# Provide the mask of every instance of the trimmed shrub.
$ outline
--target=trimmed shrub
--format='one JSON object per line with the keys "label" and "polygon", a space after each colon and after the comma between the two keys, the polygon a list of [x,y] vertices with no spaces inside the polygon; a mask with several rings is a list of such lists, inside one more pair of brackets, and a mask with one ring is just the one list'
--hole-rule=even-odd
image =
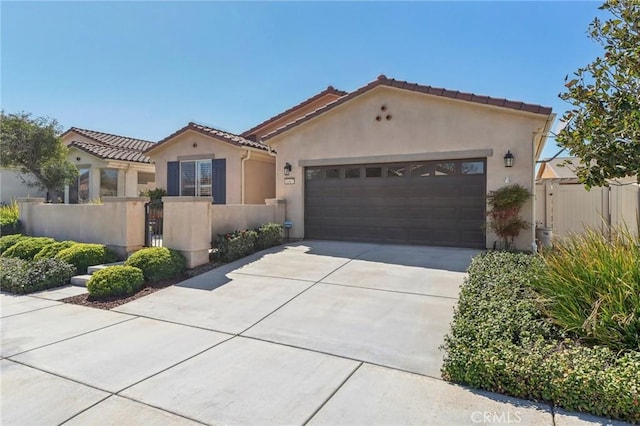
{"label": "trimmed shrub", "polygon": [[150,247],[138,251],[134,253],[125,261],[125,265],[139,268],[143,272],[145,280],[149,282],[156,282],[165,279],[173,278],[182,274],[186,268],[186,261],[183,255],[179,252],[162,247]]}
{"label": "trimmed shrub", "polygon": [[10,235],[3,235],[0,239],[0,255],[4,254],[4,252],[21,240],[30,237],[20,234],[12,234]]}
{"label": "trimmed shrub", "polygon": [[279,224],[273,223],[269,223],[263,225],[256,229],[257,235],[255,245],[255,250],[262,250],[271,247],[279,245],[283,243],[283,226]]}
{"label": "trimmed shrub", "polygon": [[62,242],[55,242],[47,245],[39,252],[34,256],[34,260],[46,258],[54,258],[59,252],[78,243],[74,241],[64,241]]}
{"label": "trimmed shrub", "polygon": [[57,287],[63,286],[69,283],[70,278],[75,274],[75,267],[63,261],[55,259],[43,259],[32,261],[28,261],[18,258],[0,258],[0,288],[4,291],[17,294],[25,294]]}
{"label": "trimmed shrub", "polygon": [[36,254],[37,254],[46,246],[55,242],[54,239],[46,237],[28,237],[19,240],[16,244],[13,245],[2,254],[3,257],[14,257],[26,260],[32,260]]}
{"label": "trimmed shrub", "polygon": [[257,237],[257,231],[243,230],[245,231],[235,231],[231,233],[223,234],[218,234],[214,246],[217,250],[215,256],[220,260],[228,262],[247,256],[255,251],[255,244]]}
{"label": "trimmed shrub", "polygon": [[452,326],[443,346],[446,351],[442,372],[444,379],[482,389],[537,401],[548,402],[560,407],[633,422],[640,422],[640,353],[636,351],[623,352],[600,346],[588,347],[577,341],[567,339],[568,333],[549,319],[541,309],[537,294],[531,286],[531,281],[544,272],[545,267],[541,258],[523,254],[500,252],[488,252],[475,257],[469,269],[469,275],[462,287]]}
{"label": "trimmed shrub", "polygon": [[79,243],[63,250],[56,254],[55,258],[62,260],[75,266],[78,274],[86,274],[88,267],[101,264],[115,262],[117,258],[114,252],[103,245],[99,244],[93,244]]}
{"label": "trimmed shrub", "polygon": [[124,266],[118,265],[99,270],[93,274],[87,283],[87,288],[90,296],[100,299],[101,298],[123,296],[127,296],[135,293],[142,288],[144,281],[144,276],[141,269],[130,266]]}

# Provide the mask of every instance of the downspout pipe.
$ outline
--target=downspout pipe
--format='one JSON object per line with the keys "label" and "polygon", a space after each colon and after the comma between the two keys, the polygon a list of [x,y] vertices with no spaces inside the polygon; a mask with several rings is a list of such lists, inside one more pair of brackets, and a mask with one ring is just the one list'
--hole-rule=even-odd
{"label": "downspout pipe", "polygon": [[247,155],[242,156],[241,163],[241,203],[245,205],[245,197],[246,191],[245,187],[246,183],[245,170],[245,163],[246,161],[251,159],[251,155],[252,151],[247,149],[246,154]]}

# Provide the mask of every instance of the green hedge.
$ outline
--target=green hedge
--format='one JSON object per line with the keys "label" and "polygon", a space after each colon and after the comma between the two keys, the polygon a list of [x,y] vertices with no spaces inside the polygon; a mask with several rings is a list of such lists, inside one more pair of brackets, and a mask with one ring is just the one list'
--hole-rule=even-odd
{"label": "green hedge", "polygon": [[283,240],[283,228],[281,224],[267,223],[254,230],[235,231],[225,234],[219,234],[213,244],[215,259],[228,262],[244,257],[260,250],[282,244]]}
{"label": "green hedge", "polygon": [[62,260],[75,266],[78,274],[86,274],[88,267],[96,265],[115,262],[117,258],[114,252],[101,244],[91,244],[79,243],[63,250],[56,254],[55,258]]}
{"label": "green hedge", "polygon": [[135,293],[142,288],[144,281],[144,277],[141,269],[130,266],[117,265],[100,270],[93,274],[87,283],[87,288],[90,296],[98,299],[102,298],[120,296],[127,296]]}
{"label": "green hedge", "polygon": [[219,234],[213,246],[217,249],[216,254],[216,258],[223,261],[228,262],[244,257],[255,252],[255,244],[257,237],[257,231],[246,230],[242,231],[235,231],[231,233],[223,234]]}
{"label": "green hedge", "polygon": [[42,250],[35,255],[34,260],[40,259],[53,258],[61,251],[70,247],[78,243],[74,241],[63,241],[61,242],[54,242],[49,244],[42,248]]}
{"label": "green hedge", "polygon": [[0,255],[4,254],[4,252],[17,243],[21,240],[30,237],[20,234],[3,235],[0,239]]}
{"label": "green hedge", "polygon": [[176,277],[182,274],[186,268],[186,261],[183,255],[176,251],[161,247],[152,247],[139,250],[134,253],[125,261],[125,265],[140,268],[143,273],[146,281],[153,282]]}
{"label": "green hedge", "polygon": [[261,250],[282,244],[283,242],[283,226],[279,224],[272,223],[268,223],[263,225],[256,229],[257,234],[256,238],[255,247],[256,250]]}
{"label": "green hedge", "polygon": [[2,253],[2,257],[13,257],[27,260],[31,260],[46,246],[55,242],[55,240],[47,237],[27,237],[21,239],[15,244]]}
{"label": "green hedge", "polygon": [[55,259],[44,259],[29,261],[18,258],[0,258],[0,290],[8,292],[18,294],[30,293],[66,285],[75,273],[75,267],[65,262]]}
{"label": "green hedge", "polygon": [[543,271],[544,266],[539,257],[505,252],[488,252],[475,257],[469,269],[469,275],[462,287],[450,333],[445,338],[444,348],[446,353],[442,369],[444,379],[478,388],[533,400],[547,402],[571,410],[582,411],[632,422],[640,422],[640,353],[636,351],[616,351],[600,346],[583,346],[576,340],[569,340],[566,332],[553,324],[543,312],[537,294],[531,286],[531,281]]}

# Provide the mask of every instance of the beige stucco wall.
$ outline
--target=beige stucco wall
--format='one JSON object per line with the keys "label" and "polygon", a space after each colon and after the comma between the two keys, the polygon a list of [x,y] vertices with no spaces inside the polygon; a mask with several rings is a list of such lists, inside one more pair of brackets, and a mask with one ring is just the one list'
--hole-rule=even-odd
{"label": "beige stucco wall", "polygon": [[275,157],[270,155],[252,152],[251,156],[245,160],[245,165],[244,200],[244,204],[264,204],[266,199],[275,198]]}
{"label": "beige stucco wall", "polygon": [[[29,197],[36,198],[44,198],[47,192],[36,187],[27,186],[20,178],[20,173],[14,170],[5,168],[0,168],[0,202],[9,203],[19,198]],[[27,176],[27,180],[30,180]]]}
{"label": "beige stucco wall", "polygon": [[116,251],[120,257],[124,258],[126,254],[141,248],[144,243],[144,204],[147,198],[120,198],[112,197],[104,200],[104,204],[79,204],[75,205],[20,202],[20,218],[25,228],[25,234],[36,236],[48,236],[60,241],[69,240],[80,242],[105,244]]}
{"label": "beige stucco wall", "polygon": [[[294,221],[291,238],[304,238],[304,180],[303,171],[305,165],[339,163],[348,164],[351,158],[357,157],[360,163],[371,162],[425,160],[441,158],[470,158],[483,151],[487,157],[487,191],[494,190],[508,183],[518,183],[533,192],[534,158],[534,133],[542,131],[549,116],[527,113],[423,94],[380,86],[268,141],[278,153],[276,168],[276,196],[287,201],[287,219]],[[534,229],[522,233],[516,242],[518,249],[529,250],[534,239]],[[295,184],[284,184],[283,166],[287,161],[294,166],[291,176],[295,178]],[[529,222],[534,223],[533,200],[524,207],[522,217]],[[515,167],[505,169],[503,158],[508,149],[515,155]],[[498,239],[489,233],[486,240],[488,248]],[[382,116],[382,121],[375,121],[378,115]],[[391,120],[386,120],[385,115],[391,115]],[[383,105],[387,111],[380,110]]]}
{"label": "beige stucco wall", "polygon": [[[242,160],[246,157],[249,150],[226,143],[194,131],[188,130],[149,153],[156,166],[156,187],[167,188],[167,162],[174,161],[211,158],[220,159],[226,159],[226,204],[242,204]],[[272,198],[275,191],[273,177],[275,173],[273,169],[275,161],[273,157],[256,150],[252,150],[251,156],[245,163],[245,173],[249,180],[246,185],[245,203],[251,203],[264,204],[265,198]],[[259,175],[266,172],[266,175]]]}
{"label": "beige stucco wall", "polygon": [[264,204],[262,205],[210,205],[211,213],[210,212],[211,222],[211,239],[214,240],[218,234],[222,234],[238,230],[253,229],[267,223],[282,223],[282,219],[278,217],[277,205],[270,205]]}

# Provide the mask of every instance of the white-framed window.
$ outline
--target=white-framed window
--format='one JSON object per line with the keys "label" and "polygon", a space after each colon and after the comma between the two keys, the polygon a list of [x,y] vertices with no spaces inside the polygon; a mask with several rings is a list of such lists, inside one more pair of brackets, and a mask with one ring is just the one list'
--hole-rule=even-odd
{"label": "white-framed window", "polygon": [[180,161],[180,195],[185,196],[212,197],[212,163],[210,159],[200,160]]}

